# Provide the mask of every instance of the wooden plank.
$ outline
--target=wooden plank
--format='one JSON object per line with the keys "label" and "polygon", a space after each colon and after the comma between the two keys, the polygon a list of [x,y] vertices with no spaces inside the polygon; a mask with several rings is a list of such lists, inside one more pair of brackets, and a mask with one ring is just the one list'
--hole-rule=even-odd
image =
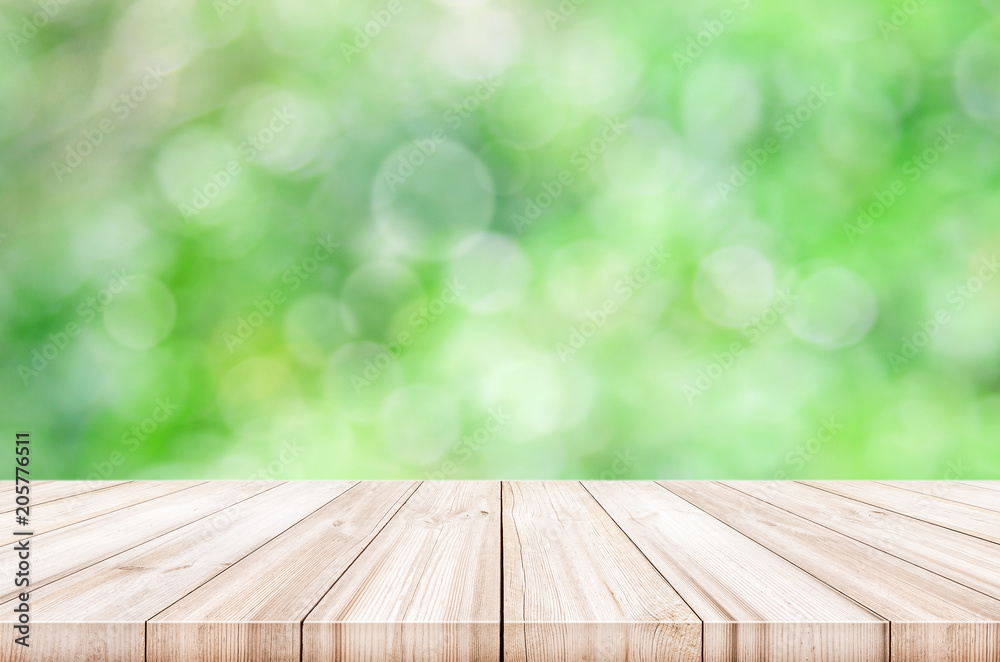
{"label": "wooden plank", "polygon": [[574,662],[587,659],[607,661],[643,660],[701,662],[701,621],[584,488],[578,482],[508,482],[503,483],[504,662]]}
{"label": "wooden plank", "polygon": [[[235,503],[275,487],[278,483],[263,481],[222,481],[208,483],[74,524],[33,538],[31,544],[38,552],[33,556],[31,582],[35,589],[202,518],[213,514]],[[0,555],[0,576],[12,577],[16,561],[12,547],[6,546]],[[0,601],[9,600],[19,592],[11,585],[5,585]]]}
{"label": "wooden plank", "polygon": [[704,661],[709,662],[732,662],[755,659],[773,662],[842,661],[887,661],[889,656],[888,623],[810,575],[654,482],[585,482],[585,486],[666,579],[704,622]]}
{"label": "wooden plank", "polygon": [[[320,660],[548,662],[552,660],[862,661],[923,662],[1000,662],[1000,544],[983,538],[984,525],[1000,525],[997,486],[919,481],[876,483],[424,483],[208,483],[121,483],[40,503],[33,498],[32,647],[27,653],[9,639],[0,644],[0,662],[34,660],[248,662],[316,662]],[[0,551],[0,575],[12,576],[15,557],[9,539]],[[11,624],[14,588],[8,584],[0,623]],[[874,504],[830,490],[831,485],[862,492]],[[55,482],[47,493],[69,489]]]}
{"label": "wooden plank", "polygon": [[987,489],[1000,490],[1000,481],[961,481],[965,484],[986,488]]}
{"label": "wooden plank", "polygon": [[425,482],[419,488],[303,622],[303,662],[346,660],[353,662],[435,660],[481,662],[498,662],[500,651],[501,582],[500,489],[499,482]]}
{"label": "wooden plank", "polygon": [[727,484],[742,492],[813,521],[852,538],[996,598],[1000,598],[1000,546],[971,536],[798,483],[739,482]]}
{"label": "wooden plank", "polygon": [[[0,480],[0,496],[7,494],[12,494],[16,485],[15,480]],[[54,482],[56,481],[30,480],[30,486],[35,487]]]}
{"label": "wooden plank", "polygon": [[303,619],[418,487],[416,482],[366,482],[351,489],[184,597],[147,623],[147,662],[170,662],[181,659],[191,662],[239,662],[256,659],[272,662],[299,662],[301,651],[300,630]]}
{"label": "wooden plank", "polygon": [[946,481],[879,481],[885,484],[895,487],[968,505],[1000,512],[1000,492],[972,484]]}
{"label": "wooden plank", "polygon": [[[31,507],[58,500],[103,490],[120,485],[125,484],[130,481],[47,481],[30,483]],[[0,514],[13,511],[16,507],[13,481],[9,481],[11,486],[9,492],[0,495]]]}
{"label": "wooden plank", "polygon": [[[14,500],[16,482],[13,480],[4,480],[0,482],[0,508],[5,508],[4,512],[8,512],[15,507]],[[53,482],[51,481],[35,481],[31,480],[29,485],[33,491],[35,488]]]}
{"label": "wooden plank", "polygon": [[860,542],[722,484],[692,483],[661,483],[671,491],[891,622],[891,659],[895,662],[996,662],[1000,656],[1000,601],[884,552],[875,550]]}
{"label": "wooden plank", "polygon": [[[81,650],[101,646],[98,659],[119,662],[142,662],[145,657],[145,622],[205,582],[348,489],[352,483],[283,483],[229,506],[215,517],[202,519],[31,592],[33,645],[30,650],[14,644],[11,637],[4,637],[0,643],[0,659],[12,662],[43,660],[47,662],[77,662],[82,659]],[[0,622],[13,622],[13,601],[0,606]]]}
{"label": "wooden plank", "polygon": [[[201,484],[197,481],[157,481],[123,483],[101,490],[88,492],[51,501],[31,508],[31,519],[29,529],[35,536],[108,513],[184,490]],[[31,536],[15,536],[9,532],[0,536],[0,544],[7,545]]]}
{"label": "wooden plank", "polygon": [[870,482],[834,481],[803,481],[808,485],[914,518],[1000,544],[1000,517],[993,511],[926,495],[916,495],[912,492],[888,485]]}

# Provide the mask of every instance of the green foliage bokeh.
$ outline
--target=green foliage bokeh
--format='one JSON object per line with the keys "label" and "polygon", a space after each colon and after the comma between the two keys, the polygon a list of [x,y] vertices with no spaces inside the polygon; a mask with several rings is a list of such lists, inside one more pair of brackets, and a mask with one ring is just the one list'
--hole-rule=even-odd
{"label": "green foliage bokeh", "polygon": [[816,3],[769,0],[598,3],[464,0],[327,3],[305,0],[34,3],[20,0],[0,9],[0,302],[3,370],[0,391],[5,431],[31,430],[38,478],[996,478],[1000,470],[1000,278],[1000,4],[992,0]]}

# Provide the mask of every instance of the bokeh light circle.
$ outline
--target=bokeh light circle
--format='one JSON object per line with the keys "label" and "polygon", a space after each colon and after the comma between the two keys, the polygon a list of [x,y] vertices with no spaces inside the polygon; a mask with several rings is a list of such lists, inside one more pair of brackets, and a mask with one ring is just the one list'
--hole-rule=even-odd
{"label": "bokeh light circle", "polygon": [[73,243],[73,249],[78,260],[82,262],[89,262],[95,259],[119,259],[136,249],[150,234],[148,229],[141,221],[138,210],[131,205],[124,202],[119,202],[104,209],[86,224],[78,227]]}
{"label": "bokeh light circle", "polygon": [[723,327],[737,328],[747,324],[753,317],[762,313],[772,304],[775,291],[774,273],[770,262],[755,249],[743,246],[730,246],[718,250],[701,261],[694,283],[694,297],[703,314],[715,323]]}
{"label": "bokeh light circle", "polygon": [[300,92],[289,89],[264,87],[260,89],[253,87],[246,93],[254,98],[235,113],[230,121],[232,131],[238,147],[239,157],[245,166],[259,166],[278,173],[292,172],[310,163],[322,149],[327,134],[330,130],[330,119],[319,102]]}
{"label": "bokeh light circle", "polygon": [[486,376],[480,396],[483,409],[496,412],[504,417],[503,436],[518,444],[530,443],[539,437],[576,425],[589,413],[596,393],[596,387],[585,371],[559,363],[553,358],[536,356],[529,360],[497,364]]}
{"label": "bokeh light circle", "polygon": [[802,280],[790,293],[793,301],[790,309],[784,316],[785,323],[795,335],[809,343],[828,349],[850,346],[861,340],[873,326],[877,313],[877,300],[871,288],[865,280],[850,270],[840,267],[824,267]]}
{"label": "bokeh light circle", "polygon": [[1000,21],[995,21],[971,34],[960,47],[955,60],[955,87],[963,110],[972,117],[979,119],[1000,120],[1000,63]]}
{"label": "bokeh light circle", "polygon": [[219,205],[233,198],[245,175],[236,148],[214,131],[200,127],[187,130],[167,140],[157,152],[154,169],[160,189],[167,200],[177,207],[180,216],[181,208],[193,210],[195,216],[188,216],[189,220],[202,220],[213,218],[201,212]]}
{"label": "bokeh light circle", "polygon": [[217,397],[220,410],[226,423],[232,430],[261,434],[267,429],[283,423],[281,413],[295,406],[299,400],[298,385],[285,362],[271,358],[255,357],[239,363],[227,372],[219,383]]}
{"label": "bokeh light circle", "polygon": [[700,149],[716,155],[729,154],[753,135],[756,131],[760,122],[762,97],[754,71],[748,66],[731,62],[713,62],[700,66],[689,75],[683,95],[681,111],[686,135]]}
{"label": "bokeh light circle", "polygon": [[332,355],[326,365],[323,378],[329,405],[349,421],[369,421],[376,418],[387,396],[401,384],[402,376],[397,359],[384,346],[370,342],[358,342],[344,345]]}
{"label": "bokeh light circle", "polygon": [[[148,349],[160,343],[172,331],[176,318],[176,302],[170,290],[160,281],[148,276],[134,276],[129,283],[125,275],[126,282],[121,292],[114,295],[103,312],[103,323],[109,335],[121,345],[134,349]],[[115,285],[111,284],[107,289],[112,292]]]}
{"label": "bokeh light circle", "polygon": [[393,318],[398,312],[412,306],[421,299],[423,292],[419,281],[412,271],[400,263],[381,259],[364,265],[352,272],[345,282],[341,295],[341,308],[345,326],[354,335],[370,338],[382,338],[390,329]]}
{"label": "bokeh light circle", "polygon": [[539,147],[550,141],[563,126],[565,119],[565,110],[557,99],[553,98],[549,82],[533,69],[523,66],[510,69],[504,76],[504,81],[485,107],[489,126],[493,134],[501,141],[523,148]]}
{"label": "bokeh light circle", "polygon": [[624,134],[610,146],[602,161],[602,165],[614,189],[625,193],[642,195],[659,193],[681,179],[684,164],[683,153],[668,125],[659,120],[648,118],[630,118]]}
{"label": "bokeh light circle", "polygon": [[458,249],[458,253],[449,266],[449,276],[455,280],[462,293],[461,301],[467,308],[479,313],[494,313],[510,307],[521,300],[530,277],[531,269],[529,261],[521,248],[509,238],[495,233],[485,233],[471,239]]}
{"label": "bokeh light circle", "polygon": [[632,104],[637,95],[635,88],[641,73],[638,58],[625,41],[618,39],[598,22],[588,22],[558,34],[560,40],[555,56],[553,82],[561,91],[561,97],[578,107],[603,114],[620,112]]}
{"label": "bokeh light circle", "polygon": [[[828,42],[855,42],[867,40],[880,35],[880,25],[887,24],[887,15],[891,15],[891,10],[887,12],[879,5],[863,0],[852,0],[848,2],[828,3],[804,3],[797,6],[809,25],[809,30],[814,39],[821,39]],[[894,9],[900,5],[894,5]]]}
{"label": "bokeh light circle", "polygon": [[560,249],[553,254],[548,263],[544,283],[548,298],[557,309],[571,316],[577,316],[601,305],[609,296],[613,295],[616,282],[628,273],[633,266],[628,259],[611,244],[595,240],[580,240]]}
{"label": "bokeh light circle", "polygon": [[518,52],[521,39],[518,23],[509,13],[494,6],[467,8],[454,12],[439,24],[432,47],[442,67],[461,78],[472,79],[498,75],[511,64]]}
{"label": "bokeh light circle", "polygon": [[406,255],[425,258],[439,258],[447,256],[457,245],[489,224],[494,210],[494,191],[489,173],[480,160],[465,148],[445,138],[441,142],[432,136],[408,143],[395,151],[384,161],[377,174],[372,188],[372,214],[378,229],[395,250]]}
{"label": "bokeh light circle", "polygon": [[311,294],[295,301],[284,317],[282,326],[288,348],[300,361],[310,364],[321,364],[328,354],[339,346],[348,336],[342,321],[340,302],[327,294]]}

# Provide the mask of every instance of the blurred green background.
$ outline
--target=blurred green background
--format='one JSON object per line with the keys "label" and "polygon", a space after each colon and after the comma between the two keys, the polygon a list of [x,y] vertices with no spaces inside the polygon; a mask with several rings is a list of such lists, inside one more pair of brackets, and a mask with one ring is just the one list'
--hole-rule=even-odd
{"label": "blurred green background", "polygon": [[3,433],[33,432],[35,478],[998,478],[1000,472],[1000,82],[1000,2],[852,1],[830,4],[776,0],[596,3],[463,0],[326,3],[313,0],[17,1],[0,7],[0,308]]}

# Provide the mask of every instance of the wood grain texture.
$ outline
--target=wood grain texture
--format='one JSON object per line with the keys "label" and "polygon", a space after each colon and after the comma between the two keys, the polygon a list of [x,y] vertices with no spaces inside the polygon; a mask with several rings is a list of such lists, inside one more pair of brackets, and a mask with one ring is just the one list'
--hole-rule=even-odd
{"label": "wood grain texture", "polygon": [[[16,484],[14,480],[0,480],[0,499],[6,499],[8,497],[12,498],[15,492],[15,486]],[[38,487],[54,481],[36,481],[32,480],[30,484],[32,488]],[[2,502],[3,507],[7,506],[7,502]]]}
{"label": "wood grain texture", "polygon": [[[333,662],[563,662],[731,662],[920,662],[1000,662],[1000,544],[987,539],[1000,523],[1000,483],[855,483],[513,482],[219,482],[203,483],[36,483],[33,497],[32,578],[32,649],[15,646],[12,637],[0,638],[0,661],[105,662]],[[0,624],[11,629],[15,589],[9,582],[0,602]],[[0,550],[0,575],[12,577],[16,556],[9,538]]]}
{"label": "wood grain texture", "polygon": [[687,662],[701,661],[701,623],[698,618],[579,482],[515,482],[503,484],[504,602],[504,662],[575,662],[579,660]]}
{"label": "wood grain texture", "polygon": [[931,481],[882,481],[886,484],[894,487],[977,507],[1000,512],[1000,491],[967,483]]}
{"label": "wood grain texture", "polygon": [[[197,486],[163,497],[112,512],[33,537],[31,545],[37,550],[32,562],[32,586],[36,591],[40,587],[204,517],[212,515],[233,504],[275,487],[278,484],[262,481],[223,481]],[[12,577],[16,561],[12,546],[0,547],[0,577]],[[17,594],[16,588],[5,584],[0,597],[0,601],[9,600]]]}
{"label": "wood grain texture", "polygon": [[[0,662],[67,662],[71,660],[77,662],[141,662],[144,658],[143,640],[139,629],[134,624],[118,623],[95,624],[68,621],[58,622],[45,622],[33,621],[31,625],[30,644],[28,648],[15,644],[12,636],[0,637]],[[10,618],[1,623],[6,631],[11,631]],[[4,605],[5,613],[10,611],[10,605]]]}
{"label": "wood grain texture", "polygon": [[801,662],[827,660],[887,662],[889,658],[889,628],[887,622],[785,560],[661,486],[646,482],[587,482],[583,484],[704,622],[704,661],[709,662],[733,662],[753,659],[772,662]]}
{"label": "wood grain texture", "polygon": [[997,662],[1000,658],[1000,648],[995,646],[1000,634],[1000,601],[796,515],[719,483],[662,483],[671,491],[891,622],[891,659],[895,662]]}
{"label": "wood grain texture", "polygon": [[413,662],[495,662],[499,659],[501,602],[500,482],[424,482],[363,553],[305,619],[303,626],[303,662],[327,662],[331,660]]}
{"label": "wood grain texture", "polygon": [[[213,517],[202,519],[32,591],[33,622],[44,629],[46,636],[37,638],[29,653],[6,638],[0,646],[0,659],[16,662],[43,659],[47,662],[79,662],[79,654],[67,649],[64,641],[97,643],[115,633],[114,657],[100,658],[123,662],[143,662],[145,653],[145,623],[179,599],[347,490],[352,483],[284,483],[233,504]],[[0,623],[13,622],[13,602],[0,604]]]}
{"label": "wood grain texture", "polygon": [[[89,519],[184,490],[201,484],[197,481],[156,481],[123,483],[103,489],[66,497],[32,506],[31,513],[30,530],[36,536]],[[25,537],[6,534],[0,538],[0,544],[7,545]]]}
{"label": "wood grain texture", "polygon": [[[31,505],[33,507],[53,501],[81,495],[124,484],[128,481],[33,481],[29,484]],[[0,494],[0,513],[11,512],[16,508],[15,497],[14,481],[4,481],[5,488]]]}
{"label": "wood grain texture", "polygon": [[879,550],[886,552],[1000,600],[1000,546],[971,536],[798,483],[741,482],[727,484],[742,492],[804,517]]}
{"label": "wood grain texture", "polygon": [[994,511],[959,503],[938,497],[920,494],[889,485],[871,482],[832,481],[827,482],[805,482],[819,489],[844,496],[881,508],[997,543],[1000,543],[1000,519]]}
{"label": "wood grain texture", "polygon": [[394,515],[416,488],[417,482],[366,482],[349,490],[196,589],[153,618],[147,625],[147,661],[170,662],[179,658],[192,662],[238,662],[254,659],[265,659],[271,662],[299,662],[301,649],[300,623]]}

